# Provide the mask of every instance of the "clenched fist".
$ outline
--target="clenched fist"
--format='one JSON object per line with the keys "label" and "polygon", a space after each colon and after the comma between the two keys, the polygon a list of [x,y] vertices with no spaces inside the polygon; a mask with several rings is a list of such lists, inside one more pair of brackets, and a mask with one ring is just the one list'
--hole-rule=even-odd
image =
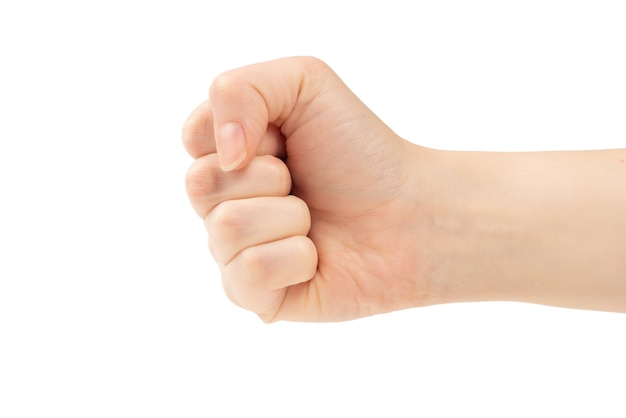
{"label": "clenched fist", "polygon": [[421,263],[420,254],[426,253],[428,229],[423,221],[430,215],[418,197],[428,185],[415,180],[427,167],[420,167],[419,156],[424,150],[400,138],[375,116],[344,84],[328,66],[315,58],[288,58],[229,71],[216,78],[210,89],[209,99],[196,109],[185,124],[183,135],[185,147],[196,160],[188,172],[187,189],[192,205],[204,221],[209,237],[209,247],[221,270],[224,289],[234,303],[257,313],[265,321],[285,320],[318,321],[344,320],[423,304],[428,292],[428,283],[421,271],[429,268]]}

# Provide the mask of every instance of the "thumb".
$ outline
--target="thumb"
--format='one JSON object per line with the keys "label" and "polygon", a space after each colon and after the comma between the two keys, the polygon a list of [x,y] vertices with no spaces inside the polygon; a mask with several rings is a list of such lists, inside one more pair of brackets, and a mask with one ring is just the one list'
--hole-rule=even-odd
{"label": "thumb", "polygon": [[280,128],[292,119],[300,106],[315,97],[318,83],[306,82],[310,75],[329,70],[324,63],[314,58],[306,57],[292,57],[251,65],[223,73],[214,80],[209,91],[209,95],[213,113],[216,147],[221,167],[225,171],[235,170],[245,167],[255,155],[270,123]]}

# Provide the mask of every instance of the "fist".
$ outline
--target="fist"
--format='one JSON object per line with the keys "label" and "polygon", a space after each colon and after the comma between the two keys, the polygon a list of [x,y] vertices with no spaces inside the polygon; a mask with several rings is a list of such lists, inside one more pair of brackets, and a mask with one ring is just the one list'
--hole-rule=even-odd
{"label": "fist", "polygon": [[279,309],[288,287],[311,280],[315,274],[317,266],[317,254],[315,246],[307,236],[311,226],[310,210],[302,199],[289,194],[292,186],[290,173],[285,163],[279,158],[269,155],[254,157],[245,168],[235,171],[222,171],[217,155],[213,153],[197,159],[189,169],[186,182],[188,195],[195,210],[203,219],[209,238],[209,248],[221,270],[225,292],[234,303],[257,313],[268,322]]}

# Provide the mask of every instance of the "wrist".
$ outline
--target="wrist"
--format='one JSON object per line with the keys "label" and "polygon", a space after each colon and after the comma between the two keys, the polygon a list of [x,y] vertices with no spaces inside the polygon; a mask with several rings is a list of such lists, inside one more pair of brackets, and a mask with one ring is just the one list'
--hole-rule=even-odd
{"label": "wrist", "polygon": [[519,200],[524,200],[518,187],[514,184],[518,179],[509,175],[519,163],[513,154],[506,154],[428,150],[429,168],[429,188],[424,206],[429,216],[429,256],[427,271],[420,272],[429,284],[429,304],[475,301],[523,299],[524,280],[520,280],[519,274],[523,267],[525,249],[534,242],[528,224],[533,222],[527,209]]}

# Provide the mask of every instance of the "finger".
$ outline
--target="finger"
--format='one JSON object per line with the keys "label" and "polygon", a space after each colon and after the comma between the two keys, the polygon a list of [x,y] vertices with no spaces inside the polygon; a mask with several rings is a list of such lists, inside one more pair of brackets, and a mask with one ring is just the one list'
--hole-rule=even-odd
{"label": "finger", "polygon": [[[213,123],[213,116],[210,102],[207,100],[198,106],[190,115],[185,122],[183,127],[182,134],[183,145],[189,154],[194,158],[196,158],[216,152]],[[284,139],[281,134],[279,129],[273,124],[268,124],[262,140],[255,155],[272,155],[283,159],[286,156]]]}
{"label": "finger", "polygon": [[257,313],[267,322],[271,322],[278,311],[286,293],[286,288],[309,280],[314,277],[317,269],[317,253],[314,245],[310,239],[304,236],[293,236],[285,239],[255,246],[246,249],[239,254],[227,265],[222,268],[222,276],[224,289],[229,298],[237,305]]}
{"label": "finger", "polygon": [[284,162],[274,156],[262,156],[254,158],[245,169],[232,172],[225,172],[220,169],[217,154],[209,154],[194,161],[187,172],[186,181],[186,190],[193,208],[201,218],[205,218],[210,211],[220,203],[229,200],[265,196],[285,196],[289,194],[291,186],[291,179],[289,171]]}
{"label": "finger", "polygon": [[307,119],[306,111],[315,98],[325,108],[336,103],[329,99],[319,101],[320,90],[331,91],[334,98],[348,96],[337,92],[348,90],[345,86],[328,66],[314,58],[295,57],[257,64],[223,73],[215,79],[211,86],[209,95],[212,103],[217,150],[223,170],[237,169],[246,165],[256,153],[262,141],[268,123],[278,126],[286,137]]}
{"label": "finger", "polygon": [[305,202],[294,196],[287,196],[283,197],[259,197],[246,199],[230,200],[223,202],[213,209],[205,219],[205,223],[209,236],[213,255],[219,264],[227,264],[239,253],[249,247],[282,239],[296,235],[306,235],[309,231],[311,223],[309,210]]}
{"label": "finger", "polygon": [[188,117],[183,126],[182,135],[183,144],[189,155],[195,158],[215,152],[215,148],[213,138],[213,118],[210,103],[207,99],[197,107],[192,112]]}

